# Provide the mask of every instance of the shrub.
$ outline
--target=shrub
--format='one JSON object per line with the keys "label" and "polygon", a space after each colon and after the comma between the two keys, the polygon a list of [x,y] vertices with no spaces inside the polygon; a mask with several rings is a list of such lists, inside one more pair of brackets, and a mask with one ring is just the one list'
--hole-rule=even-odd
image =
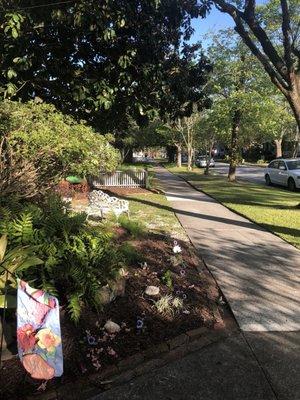
{"label": "shrub", "polygon": [[[77,122],[72,118],[57,111],[54,106],[47,104],[38,104],[34,102],[22,103],[10,101],[2,101],[0,105],[0,162],[5,164],[9,169],[5,174],[1,164],[0,177],[5,184],[5,193],[19,194],[23,197],[31,197],[37,193],[39,186],[47,187],[56,183],[67,174],[83,176],[90,174],[98,174],[99,170],[110,171],[115,169],[120,159],[119,153],[109,143],[106,136],[101,135],[83,122]],[[4,159],[1,155],[4,141],[6,150],[8,146],[13,156],[9,156],[12,162],[9,162],[7,154]],[[5,175],[13,177],[13,181]]]}

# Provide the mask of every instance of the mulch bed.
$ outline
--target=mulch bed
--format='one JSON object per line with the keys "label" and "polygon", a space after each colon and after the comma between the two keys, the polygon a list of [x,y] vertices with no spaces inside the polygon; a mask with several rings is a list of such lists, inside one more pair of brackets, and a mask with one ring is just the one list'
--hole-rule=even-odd
{"label": "mulch bed", "polygon": [[[138,353],[189,330],[203,326],[211,328],[216,321],[214,311],[219,295],[219,290],[192,247],[188,243],[180,242],[182,258],[185,266],[177,265],[173,252],[173,243],[169,237],[151,234],[138,240],[133,240],[121,229],[118,233],[118,242],[129,241],[143,257],[143,263],[128,267],[125,295],[117,298],[109,304],[98,314],[91,309],[86,309],[82,314],[82,318],[77,327],[70,322],[63,308],[61,312],[61,323],[63,340],[64,362],[64,374],[62,378],[54,379],[47,384],[47,389],[53,388],[57,385],[76,380],[76,378],[96,372],[115,364],[131,355]],[[17,357],[4,362],[4,367],[1,371],[0,384],[0,398],[7,399],[24,399],[28,395],[36,393],[41,382],[32,380],[26,374]],[[159,313],[155,305],[155,301],[165,295],[171,295],[183,299],[183,308],[178,313],[164,315]],[[121,326],[121,331],[116,334],[107,334],[103,327],[109,318]],[[160,287],[160,293],[157,299],[145,295],[145,288],[149,285],[154,285]],[[171,289],[166,285],[162,278],[169,269],[172,282]],[[139,329],[137,325],[139,319],[143,321],[143,326]]]}

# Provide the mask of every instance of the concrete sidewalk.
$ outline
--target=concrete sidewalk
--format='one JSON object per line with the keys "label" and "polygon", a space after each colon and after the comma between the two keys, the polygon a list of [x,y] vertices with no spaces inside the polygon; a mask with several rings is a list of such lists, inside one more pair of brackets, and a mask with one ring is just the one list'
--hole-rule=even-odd
{"label": "concrete sidewalk", "polygon": [[180,178],[161,168],[157,168],[156,173],[174,210],[194,245],[213,274],[226,297],[241,329],[240,333],[208,346],[175,362],[97,396],[92,400],[245,400],[300,400],[300,286],[300,252],[287,243],[256,225],[230,211],[208,196],[194,189]]}
{"label": "concrete sidewalk", "polygon": [[189,237],[210,270],[213,274],[226,297],[241,329],[245,331],[300,331],[300,251],[264,229],[244,218],[232,212],[210,197],[196,190],[180,178],[161,168],[157,168],[157,176],[161,182],[167,197]]}
{"label": "concrete sidewalk", "polygon": [[165,366],[153,372],[140,377],[124,385],[119,386],[89,400],[277,400],[271,387],[266,380],[263,373],[240,334],[239,336],[229,338],[185,357],[180,360]]}

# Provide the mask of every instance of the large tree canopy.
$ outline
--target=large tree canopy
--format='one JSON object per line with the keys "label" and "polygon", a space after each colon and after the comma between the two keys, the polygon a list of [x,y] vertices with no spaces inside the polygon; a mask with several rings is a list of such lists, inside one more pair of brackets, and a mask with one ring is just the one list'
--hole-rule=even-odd
{"label": "large tree canopy", "polygon": [[210,9],[213,4],[222,12],[229,14],[235,22],[235,29],[244,42],[255,56],[260,62],[273,83],[283,94],[290,104],[300,130],[300,32],[299,28],[300,20],[300,4],[299,0],[270,0],[262,6],[257,4],[256,0],[200,0],[200,3]]}
{"label": "large tree canopy", "polygon": [[[141,120],[151,117],[161,104],[172,107],[172,103],[165,103],[166,87],[168,80],[190,63],[192,56],[186,54],[192,52],[184,43],[192,34],[190,23],[191,17],[204,16],[205,9],[194,0],[102,0],[81,0],[68,2],[40,0],[4,0],[0,6],[0,65],[2,72],[0,83],[4,96],[26,100],[37,96],[48,102],[53,103],[65,112],[85,118],[102,129],[126,127],[128,115]],[[196,75],[199,79],[207,64],[198,59]]]}

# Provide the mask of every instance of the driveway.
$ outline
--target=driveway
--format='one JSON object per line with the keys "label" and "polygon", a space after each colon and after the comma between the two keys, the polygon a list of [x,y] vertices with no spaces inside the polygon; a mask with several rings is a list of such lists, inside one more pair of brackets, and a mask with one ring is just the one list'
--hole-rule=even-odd
{"label": "driveway", "polygon": [[[253,183],[260,184],[265,184],[264,173],[264,168],[260,167],[250,166],[246,166],[242,165],[244,166],[238,166],[237,169],[237,175],[238,179],[241,179],[249,181]],[[228,173],[229,164],[220,162],[217,162],[215,167],[211,170],[213,170],[218,173],[222,174],[227,175]]]}

